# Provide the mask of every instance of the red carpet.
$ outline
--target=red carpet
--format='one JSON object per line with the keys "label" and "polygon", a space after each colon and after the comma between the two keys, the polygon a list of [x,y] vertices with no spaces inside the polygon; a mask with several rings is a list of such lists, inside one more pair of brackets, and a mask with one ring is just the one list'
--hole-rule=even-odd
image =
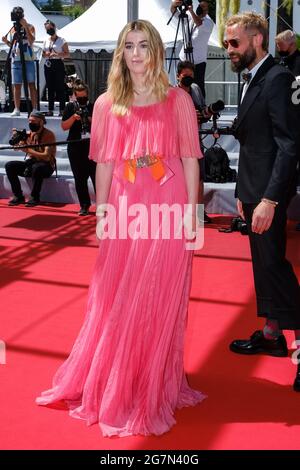
{"label": "red carpet", "polygon": [[[191,385],[208,394],[208,398],[197,407],[181,410],[176,413],[177,425],[168,433],[160,437],[103,438],[97,425],[87,428],[84,422],[70,418],[66,411],[39,407],[33,402],[40,391],[50,387],[53,374],[62,361],[66,358],[83,319],[88,285],[97,249],[94,233],[95,217],[80,218],[76,215],[77,205],[58,206],[48,205],[31,209],[22,207],[9,208],[3,199],[0,205],[1,226],[0,235],[1,274],[0,281],[0,339],[6,343],[6,364],[0,364],[0,449],[300,449],[300,395],[292,391],[295,367],[289,358],[243,357],[229,353],[228,345],[233,338],[246,336],[263,323],[255,318],[255,305],[248,240],[238,233],[231,234],[219,233],[217,229],[220,225],[229,223],[229,218],[214,216],[214,224],[205,229],[205,246],[195,257],[189,319],[186,343],[186,367]],[[288,251],[300,279],[300,233],[294,232],[292,222],[289,227]],[[293,341],[293,334],[286,334],[290,348]]]}

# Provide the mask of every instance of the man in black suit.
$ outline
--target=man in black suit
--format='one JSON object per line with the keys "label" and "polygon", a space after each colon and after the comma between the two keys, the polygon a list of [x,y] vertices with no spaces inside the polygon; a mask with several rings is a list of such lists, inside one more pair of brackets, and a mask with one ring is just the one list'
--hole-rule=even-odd
{"label": "man in black suit", "polygon": [[[245,76],[246,82],[242,90],[236,125],[236,135],[240,143],[239,171],[236,192],[238,199],[238,211],[246,221],[248,227],[257,302],[257,316],[267,318],[263,331],[257,330],[249,339],[233,341],[230,345],[231,351],[241,354],[266,354],[283,358],[288,355],[286,340],[282,333],[282,329],[295,330],[296,340],[300,340],[300,290],[298,281],[291,265],[285,257],[286,245],[286,212],[289,202],[295,191],[295,175],[297,162],[296,141],[299,127],[297,109],[292,99],[294,77],[290,71],[275,63],[273,57],[268,54],[268,27],[266,19],[252,11],[232,16],[227,20],[224,45],[228,49],[233,71],[238,72],[249,69]],[[300,365],[298,364],[294,387],[294,391],[300,391]]]}

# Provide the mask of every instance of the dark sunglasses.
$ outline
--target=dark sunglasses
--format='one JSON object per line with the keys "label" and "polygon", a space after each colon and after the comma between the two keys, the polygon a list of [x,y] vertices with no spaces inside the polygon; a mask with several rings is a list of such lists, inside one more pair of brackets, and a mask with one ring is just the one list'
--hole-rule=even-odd
{"label": "dark sunglasses", "polygon": [[[223,39],[222,44],[225,49],[228,49],[229,45],[235,49],[237,49],[238,48],[240,44],[240,40],[238,39],[231,39],[229,40],[224,40]],[[252,37],[257,35],[257,33],[253,33],[255,34],[250,34],[248,35]]]}
{"label": "dark sunglasses", "polygon": [[229,45],[234,48],[236,49],[238,48],[240,44],[240,40],[238,39],[232,39],[228,40],[223,40],[222,44],[225,49],[228,49]]}

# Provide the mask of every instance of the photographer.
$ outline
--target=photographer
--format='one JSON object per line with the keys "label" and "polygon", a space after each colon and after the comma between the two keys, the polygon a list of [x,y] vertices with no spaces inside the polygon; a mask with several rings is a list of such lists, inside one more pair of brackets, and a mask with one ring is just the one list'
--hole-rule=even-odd
{"label": "photographer", "polygon": [[[7,162],[5,166],[7,176],[11,185],[14,196],[9,202],[9,206],[14,206],[25,203],[25,199],[23,194],[18,176],[31,176],[33,181],[33,185],[31,193],[31,197],[25,205],[32,208],[40,203],[40,195],[43,179],[51,176],[55,168],[55,161],[56,147],[44,145],[55,142],[55,136],[53,132],[44,127],[45,121],[44,115],[38,111],[33,111],[28,118],[30,132],[23,136],[23,132],[15,131],[10,142],[12,145],[15,140],[15,149],[26,152],[25,161],[20,160]],[[44,144],[39,147],[19,149],[18,145],[25,145],[27,144]],[[18,139],[18,134],[21,134],[21,140]]]}
{"label": "photographer", "polygon": [[59,103],[59,114],[61,117],[65,106],[65,71],[63,59],[68,58],[70,54],[67,42],[56,34],[56,25],[47,19],[45,26],[46,31],[49,36],[44,42],[43,47],[43,56],[46,60],[44,66],[44,72],[48,94],[49,109],[45,116],[53,116],[55,96],[55,94]]}
{"label": "photographer", "polygon": [[[188,18],[190,32],[193,50],[193,58],[195,66],[195,81],[199,86],[205,98],[205,73],[207,57],[208,43],[211,34],[214,26],[212,19],[208,16],[208,2],[204,1],[200,1],[195,13],[193,8],[193,4],[192,0],[173,0],[170,9],[173,14],[178,7],[181,11],[186,11]],[[185,61],[186,59],[185,51],[183,46],[179,54],[180,61]]]}
{"label": "photographer", "polygon": [[[79,215],[84,216],[88,215],[91,202],[88,189],[88,179],[91,178],[95,190],[95,181],[96,163],[89,159],[89,140],[83,140],[82,142],[72,143],[68,143],[68,156],[75,181],[75,185],[80,205]],[[88,100],[88,86],[80,80],[75,80],[73,88],[76,101],[68,103],[64,111],[61,125],[63,130],[69,130],[68,140],[80,140],[85,133],[90,131],[91,120],[93,109],[93,105]]]}
{"label": "photographer", "polygon": [[[200,88],[194,81],[194,71],[195,69],[194,64],[188,61],[178,62],[177,71],[177,78],[178,86],[186,91],[191,97],[195,106],[198,120],[199,127],[201,127],[201,123],[206,121],[210,118],[212,114],[206,104]],[[205,167],[204,158],[199,160],[200,170],[199,198],[199,204],[203,203],[204,187]],[[204,210],[204,222],[208,223],[212,222],[210,218]]]}
{"label": "photographer", "polygon": [[14,7],[11,13],[12,21],[14,21],[14,25],[6,35],[1,39],[9,47],[11,47],[11,73],[15,108],[11,115],[14,116],[20,116],[21,86],[23,82],[23,75],[20,51],[19,40],[23,46],[26,74],[33,110],[36,110],[37,106],[37,95],[35,83],[35,70],[33,46],[35,39],[35,30],[34,26],[28,23],[24,17],[24,11],[22,7]]}

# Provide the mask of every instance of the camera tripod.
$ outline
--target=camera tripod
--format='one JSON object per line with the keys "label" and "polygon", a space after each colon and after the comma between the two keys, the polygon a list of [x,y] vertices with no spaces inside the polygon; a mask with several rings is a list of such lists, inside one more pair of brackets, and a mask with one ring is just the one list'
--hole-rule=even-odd
{"label": "camera tripod", "polygon": [[[15,31],[12,40],[10,48],[8,54],[4,69],[5,70],[9,71],[7,75],[10,77],[9,84],[11,89],[11,56],[13,48],[18,44],[20,53],[20,58],[22,70],[22,75],[26,104],[28,117],[30,113],[30,106],[28,89],[28,85],[25,60],[24,54],[23,39],[23,32],[21,29],[21,25],[19,21],[15,21],[13,25]],[[10,92],[10,105],[12,101]],[[10,31],[6,34],[8,35]]]}
{"label": "camera tripod", "polygon": [[[179,12],[177,25],[175,37],[171,55],[170,60],[168,73],[170,73],[173,59],[174,61],[174,56],[176,48],[179,29],[181,28],[182,33],[183,47],[185,55],[185,59],[190,62],[194,63],[193,53],[192,38],[192,33],[190,28],[189,19],[184,6],[179,7]],[[167,24],[168,26],[177,11],[175,10],[172,15]]]}

